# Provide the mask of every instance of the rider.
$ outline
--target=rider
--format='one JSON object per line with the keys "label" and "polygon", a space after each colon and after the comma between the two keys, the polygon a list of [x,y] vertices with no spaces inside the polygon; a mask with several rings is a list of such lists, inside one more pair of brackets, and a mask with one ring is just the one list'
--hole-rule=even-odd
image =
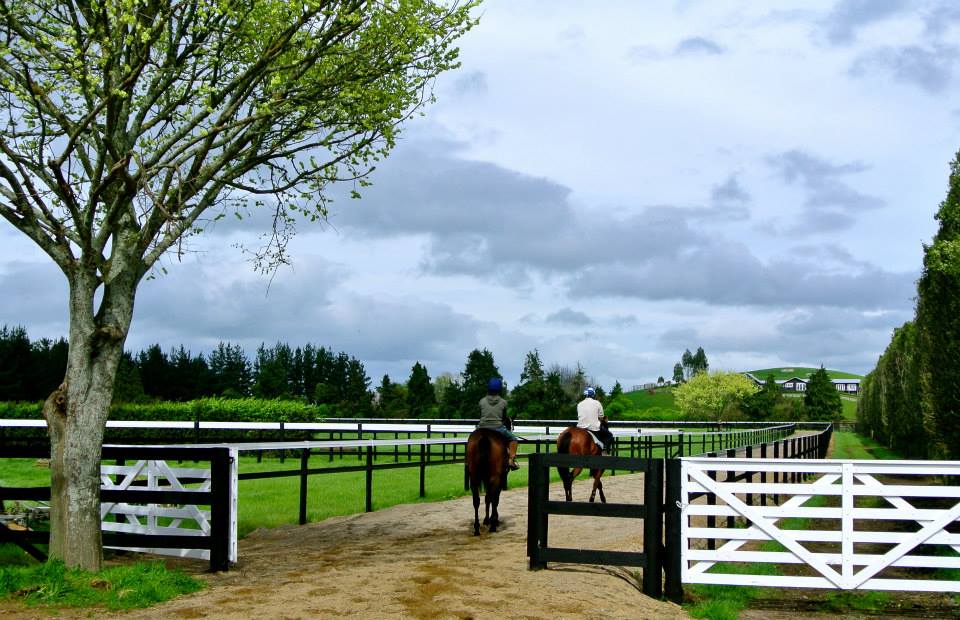
{"label": "rider", "polygon": [[502,434],[508,440],[509,466],[511,470],[516,470],[520,467],[516,462],[517,438],[510,430],[512,423],[506,411],[507,403],[500,395],[502,388],[502,380],[498,377],[489,379],[487,394],[479,403],[481,415],[477,427],[493,429]]}
{"label": "rider", "polygon": [[613,435],[602,422],[606,421],[602,404],[594,398],[597,394],[593,387],[587,386],[583,393],[584,398],[577,406],[578,420],[577,427],[591,431],[604,445],[604,454],[609,454],[613,440]]}

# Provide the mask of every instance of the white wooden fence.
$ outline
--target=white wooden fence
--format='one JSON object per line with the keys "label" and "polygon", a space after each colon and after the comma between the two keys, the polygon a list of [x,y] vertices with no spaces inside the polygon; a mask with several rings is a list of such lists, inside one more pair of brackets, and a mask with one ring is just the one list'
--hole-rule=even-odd
{"label": "white wooden fence", "polygon": [[[683,458],[681,461],[681,580],[687,583],[817,588],[960,592],[960,578],[934,569],[960,569],[960,532],[960,527],[960,486],[929,485],[929,477],[960,476],[960,462],[755,459]],[[751,564],[781,564],[783,575],[763,574]],[[762,498],[767,505],[750,505],[747,500]],[[802,525],[783,521],[792,518],[807,519]],[[741,564],[734,575],[727,563]]]}
{"label": "white wooden fence", "polygon": [[[212,527],[210,510],[194,504],[169,505],[157,504],[133,504],[103,501],[101,505],[101,528],[103,532],[180,536],[210,536]],[[139,490],[207,493],[211,491],[211,468],[173,467],[163,460],[140,460],[128,465],[101,465],[101,490],[126,490],[134,486]],[[236,449],[231,449],[230,496],[231,500],[230,513],[228,556],[230,562],[237,562],[237,500],[238,462]],[[104,545],[108,548],[209,560],[211,551],[206,549],[124,547]]]}

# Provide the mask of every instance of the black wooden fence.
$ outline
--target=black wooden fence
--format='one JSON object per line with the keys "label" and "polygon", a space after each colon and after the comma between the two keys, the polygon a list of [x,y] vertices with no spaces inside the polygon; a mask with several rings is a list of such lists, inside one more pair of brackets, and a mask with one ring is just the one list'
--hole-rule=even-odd
{"label": "black wooden fence", "polygon": [[[229,566],[231,491],[230,473],[231,461],[229,448],[118,446],[102,446],[102,460],[120,462],[143,460],[186,461],[210,462],[211,482],[209,491],[150,490],[136,486],[125,489],[101,489],[100,501],[133,504],[184,504],[209,505],[211,530],[210,535],[182,535],[106,532],[102,533],[103,545],[114,547],[135,547],[165,549],[197,549],[210,551],[209,564],[211,571],[226,571]],[[37,559],[45,559],[45,554],[34,545],[49,543],[49,532],[40,530],[13,530],[0,523],[0,542],[15,543]],[[0,487],[0,501],[49,501],[51,496],[50,486],[36,487]],[[11,447],[4,450],[2,458],[49,458],[49,449]]]}
{"label": "black wooden fence", "polygon": [[[597,456],[585,456],[562,454],[535,454],[530,458],[527,552],[531,569],[547,568],[547,562],[580,563],[643,567],[643,593],[653,597],[661,597],[661,573],[660,544],[647,544],[647,541],[659,541],[662,537],[663,460]],[[644,504],[564,502],[550,500],[548,495],[549,469],[558,466],[611,469],[644,472]],[[643,519],[644,546],[642,552],[579,549],[550,547],[548,541],[549,515],[570,515]]]}

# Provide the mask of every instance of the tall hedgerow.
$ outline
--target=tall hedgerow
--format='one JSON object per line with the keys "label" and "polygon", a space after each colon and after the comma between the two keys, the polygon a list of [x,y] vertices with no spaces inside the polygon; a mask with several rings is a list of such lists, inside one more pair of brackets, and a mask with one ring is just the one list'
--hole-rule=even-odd
{"label": "tall hedgerow", "polygon": [[949,190],[935,217],[939,224],[939,229],[930,245],[924,245],[923,273],[918,283],[917,320],[921,358],[930,414],[928,424],[936,429],[933,455],[960,459],[960,152],[950,164]]}

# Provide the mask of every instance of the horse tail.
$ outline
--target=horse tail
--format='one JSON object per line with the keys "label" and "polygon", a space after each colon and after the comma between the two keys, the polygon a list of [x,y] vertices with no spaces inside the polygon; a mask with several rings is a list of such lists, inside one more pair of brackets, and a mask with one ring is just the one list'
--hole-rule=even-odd
{"label": "horse tail", "polygon": [[477,468],[477,476],[479,480],[479,486],[483,487],[484,491],[487,492],[487,478],[490,467],[492,446],[490,437],[485,432],[479,438],[477,446],[478,451]]}
{"label": "horse tail", "polygon": [[[569,454],[573,433],[568,430],[562,432],[557,441],[557,452],[560,454]],[[565,485],[567,484],[568,477],[570,477],[570,470],[565,466],[558,466],[557,467],[558,474]]]}

